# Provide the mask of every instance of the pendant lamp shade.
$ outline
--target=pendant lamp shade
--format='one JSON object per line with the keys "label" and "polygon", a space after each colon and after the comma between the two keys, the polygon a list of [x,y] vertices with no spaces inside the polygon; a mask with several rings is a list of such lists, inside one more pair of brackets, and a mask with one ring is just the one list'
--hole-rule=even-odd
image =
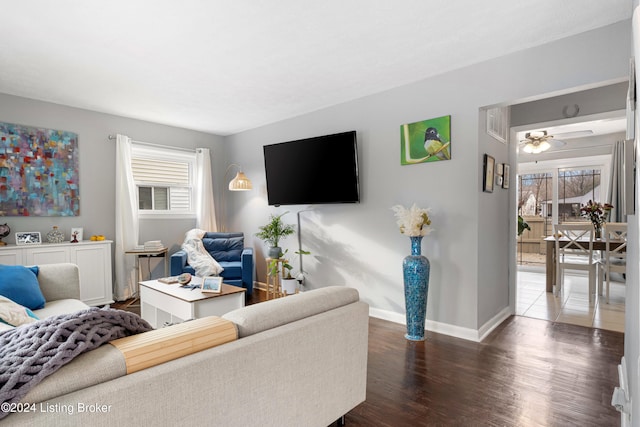
{"label": "pendant lamp shade", "polygon": [[229,183],[229,191],[247,191],[252,190],[252,184],[249,178],[240,170],[233,179]]}

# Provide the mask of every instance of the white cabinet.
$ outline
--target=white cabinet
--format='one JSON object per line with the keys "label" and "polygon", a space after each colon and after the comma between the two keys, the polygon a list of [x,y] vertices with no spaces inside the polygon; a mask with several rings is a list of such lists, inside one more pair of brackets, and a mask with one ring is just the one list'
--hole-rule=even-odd
{"label": "white cabinet", "polygon": [[1,251],[0,252],[0,264],[9,265],[20,265],[24,264],[23,259],[23,251],[11,245],[7,245],[9,246],[4,246],[0,247]]}
{"label": "white cabinet", "polygon": [[81,290],[81,299],[89,305],[101,305],[113,303],[112,282],[111,251],[111,242],[108,244],[87,245],[79,244],[69,244],[73,247],[70,252],[70,262],[79,266]]}
{"label": "white cabinet", "polygon": [[80,280],[80,297],[82,301],[91,306],[105,305],[113,303],[112,280],[111,241],[83,241],[76,243],[69,243],[51,244],[47,243],[31,246],[23,246],[9,245],[0,247],[0,264],[11,265],[38,265],[69,262],[78,265]]}
{"label": "white cabinet", "polygon": [[57,245],[43,244],[41,245],[28,247],[23,249],[23,263],[26,265],[32,265],[49,264],[70,262],[69,253],[69,248],[62,245]]}

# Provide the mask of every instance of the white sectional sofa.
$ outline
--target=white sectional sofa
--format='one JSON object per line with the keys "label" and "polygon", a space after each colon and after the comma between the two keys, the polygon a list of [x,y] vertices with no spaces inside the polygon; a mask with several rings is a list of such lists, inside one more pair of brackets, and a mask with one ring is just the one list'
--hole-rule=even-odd
{"label": "white sectional sofa", "polygon": [[[223,316],[220,322],[233,323],[237,337],[230,342],[127,374],[129,360],[115,345],[107,344],[76,358],[40,383],[21,400],[33,410],[12,413],[0,422],[4,426],[144,425],[235,426],[328,426],[365,400],[366,387],[368,332],[368,305],[360,301],[356,290],[344,287],[328,287],[238,309]],[[44,309],[35,313],[40,317],[86,308],[80,301],[76,266],[69,264],[40,266],[39,283],[47,302]],[[137,339],[161,331],[151,331],[131,337]]]}

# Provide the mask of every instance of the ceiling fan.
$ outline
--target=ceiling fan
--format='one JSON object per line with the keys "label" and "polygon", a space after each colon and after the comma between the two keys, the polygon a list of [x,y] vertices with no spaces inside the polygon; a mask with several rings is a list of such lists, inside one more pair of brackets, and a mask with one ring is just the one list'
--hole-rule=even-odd
{"label": "ceiling fan", "polygon": [[524,153],[537,154],[544,152],[553,146],[558,147],[566,144],[562,141],[553,139],[554,135],[548,135],[546,130],[542,131],[533,131],[525,133],[525,139],[521,140],[519,144],[523,145],[523,149]]}

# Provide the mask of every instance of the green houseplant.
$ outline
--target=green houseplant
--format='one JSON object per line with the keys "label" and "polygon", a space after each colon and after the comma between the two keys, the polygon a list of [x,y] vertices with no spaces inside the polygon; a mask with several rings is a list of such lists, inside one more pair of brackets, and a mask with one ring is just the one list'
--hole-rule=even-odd
{"label": "green houseplant", "polygon": [[259,232],[254,235],[264,241],[269,245],[268,257],[274,259],[282,257],[282,251],[279,245],[280,240],[294,233],[295,231],[294,226],[290,224],[285,224],[282,222],[282,218],[288,211],[278,215],[271,215],[268,223],[259,227]]}
{"label": "green houseplant", "polygon": [[[293,267],[286,258],[281,260],[282,268],[281,286],[283,292],[287,294],[292,294],[296,292],[297,286],[298,284],[302,284],[305,276],[301,270],[295,277],[292,274]],[[271,259],[268,266],[268,275],[275,277],[280,273],[278,259]],[[300,256],[309,254],[311,252],[300,249],[294,253]],[[287,249],[281,254],[281,258],[284,258],[289,249]]]}
{"label": "green houseplant", "polygon": [[530,226],[529,225],[524,219],[522,216],[518,215],[518,236],[521,236],[524,231],[527,230],[531,230]]}
{"label": "green houseplant", "polygon": [[531,227],[530,226],[524,219],[521,215],[518,215],[518,228],[517,235],[520,240],[518,248],[518,251],[520,255],[520,263],[522,263],[523,251],[523,241],[522,234],[523,234],[525,230],[527,230],[531,231]]}
{"label": "green houseplant", "polygon": [[[282,263],[283,273],[283,279],[294,279],[291,273],[293,267],[286,258]],[[279,269],[277,259],[272,259],[269,264],[269,270],[268,275],[274,276],[279,273]],[[303,250],[299,250],[294,253],[297,255],[309,255],[312,254],[308,251]],[[281,254],[282,258],[288,252],[288,248]],[[295,277],[296,280],[301,281],[298,277],[302,272]]]}

